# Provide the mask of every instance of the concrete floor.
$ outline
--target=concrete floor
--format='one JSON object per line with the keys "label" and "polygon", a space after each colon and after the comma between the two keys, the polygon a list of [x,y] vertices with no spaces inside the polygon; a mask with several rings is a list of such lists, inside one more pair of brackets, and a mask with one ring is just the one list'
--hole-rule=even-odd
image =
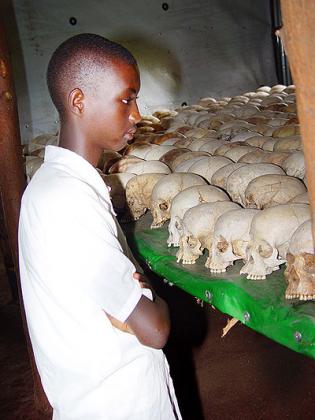
{"label": "concrete floor", "polygon": [[[175,287],[167,286],[155,276],[152,280],[157,290],[169,303],[173,323],[171,337],[165,351],[169,360],[177,394],[184,420],[232,420],[315,419],[315,389],[314,385],[315,369],[314,361],[281,346],[240,324],[236,325],[224,338],[220,337],[228,317],[206,305],[202,307],[198,305],[193,297]],[[0,304],[0,420],[46,420],[45,416],[36,413],[33,400],[32,378],[20,318],[18,304]]]}

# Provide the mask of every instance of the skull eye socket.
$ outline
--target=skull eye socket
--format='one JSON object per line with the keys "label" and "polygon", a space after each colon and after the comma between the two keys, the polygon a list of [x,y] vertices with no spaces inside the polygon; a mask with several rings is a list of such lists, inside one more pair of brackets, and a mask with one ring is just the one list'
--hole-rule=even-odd
{"label": "skull eye socket", "polygon": [[259,255],[264,258],[269,258],[272,254],[272,247],[267,244],[265,246],[261,245],[259,245],[258,250]]}
{"label": "skull eye socket", "polygon": [[307,253],[305,253],[304,255],[303,253],[304,263],[304,269],[309,273],[315,273],[315,256],[311,254]]}
{"label": "skull eye socket", "polygon": [[284,273],[284,275],[285,279],[288,284],[291,283],[291,285],[298,285],[300,281],[300,280],[293,266],[289,269],[287,268]]}
{"label": "skull eye socket", "polygon": [[227,251],[228,247],[228,242],[226,240],[222,239],[222,240],[218,242],[217,247],[219,252],[223,253]]}
{"label": "skull eye socket", "polygon": [[160,210],[165,211],[168,209],[168,204],[166,203],[163,203],[159,204],[159,206]]}
{"label": "skull eye socket", "polygon": [[293,264],[294,260],[294,256],[290,253],[287,253],[286,257],[287,261],[287,265],[289,265]]}

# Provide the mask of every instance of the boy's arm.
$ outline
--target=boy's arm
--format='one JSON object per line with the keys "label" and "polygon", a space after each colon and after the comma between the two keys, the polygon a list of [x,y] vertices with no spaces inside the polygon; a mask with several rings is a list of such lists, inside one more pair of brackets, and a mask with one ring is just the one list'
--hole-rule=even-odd
{"label": "boy's arm", "polygon": [[153,348],[160,349],[164,347],[168,339],[170,328],[169,314],[167,304],[159,296],[155,295],[154,301],[152,301],[146,297],[142,296],[135,308],[126,321],[126,323],[142,344]]}
{"label": "boy's arm", "polygon": [[168,308],[165,302],[158,296],[155,293],[144,277],[139,273],[134,273],[134,279],[139,281],[142,288],[146,288],[151,290],[153,295],[153,301],[144,296],[142,296],[133,311],[124,324],[108,314],[107,315],[113,326],[124,332],[127,332],[135,335],[141,343],[147,346],[159,349],[164,347],[168,338],[170,330],[170,324]]}

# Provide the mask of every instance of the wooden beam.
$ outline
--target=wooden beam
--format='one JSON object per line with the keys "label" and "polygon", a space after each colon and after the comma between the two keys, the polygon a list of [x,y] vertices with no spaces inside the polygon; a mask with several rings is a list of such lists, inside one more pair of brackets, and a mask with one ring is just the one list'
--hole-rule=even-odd
{"label": "wooden beam", "polygon": [[283,28],[285,43],[285,48],[289,59],[289,63],[294,82],[296,86],[297,107],[298,115],[301,127],[301,133],[304,152],[307,184],[312,216],[312,228],[314,244],[315,244],[315,56],[314,52],[315,36],[315,0],[281,0],[281,9],[283,21]]}
{"label": "wooden beam", "polygon": [[33,374],[34,384],[35,403],[39,411],[46,412],[50,412],[51,408],[41,385],[40,378],[35,365],[32,349],[28,333],[19,278],[18,249],[18,224],[20,209],[21,198],[25,187],[25,183],[20,136],[17,106],[8,46],[5,33],[5,28],[3,20],[3,13],[0,13],[0,184],[5,226],[15,268],[16,276],[18,280],[18,288],[22,318]]}

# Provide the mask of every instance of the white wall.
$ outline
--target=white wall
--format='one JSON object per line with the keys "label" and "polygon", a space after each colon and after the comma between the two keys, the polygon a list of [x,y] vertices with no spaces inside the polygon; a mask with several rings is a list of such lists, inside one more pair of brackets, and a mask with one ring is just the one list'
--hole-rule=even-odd
{"label": "white wall", "polygon": [[[169,9],[165,12],[162,7],[163,2],[154,0],[13,0],[17,32],[12,21],[9,33],[18,99],[22,141],[26,143],[37,134],[56,131],[58,126],[58,118],[47,91],[45,77],[46,68],[51,54],[60,43],[69,37],[82,32],[93,32],[122,43],[133,52],[139,63],[142,77],[142,85],[139,102],[142,113],[148,113],[161,106],[175,107],[184,102],[193,103],[201,97],[210,96],[221,97],[226,95],[230,96],[257,88],[261,84],[275,84],[276,79],[271,37],[269,2],[262,0],[168,0]],[[74,26],[69,23],[70,17],[75,17],[78,23]]]}

